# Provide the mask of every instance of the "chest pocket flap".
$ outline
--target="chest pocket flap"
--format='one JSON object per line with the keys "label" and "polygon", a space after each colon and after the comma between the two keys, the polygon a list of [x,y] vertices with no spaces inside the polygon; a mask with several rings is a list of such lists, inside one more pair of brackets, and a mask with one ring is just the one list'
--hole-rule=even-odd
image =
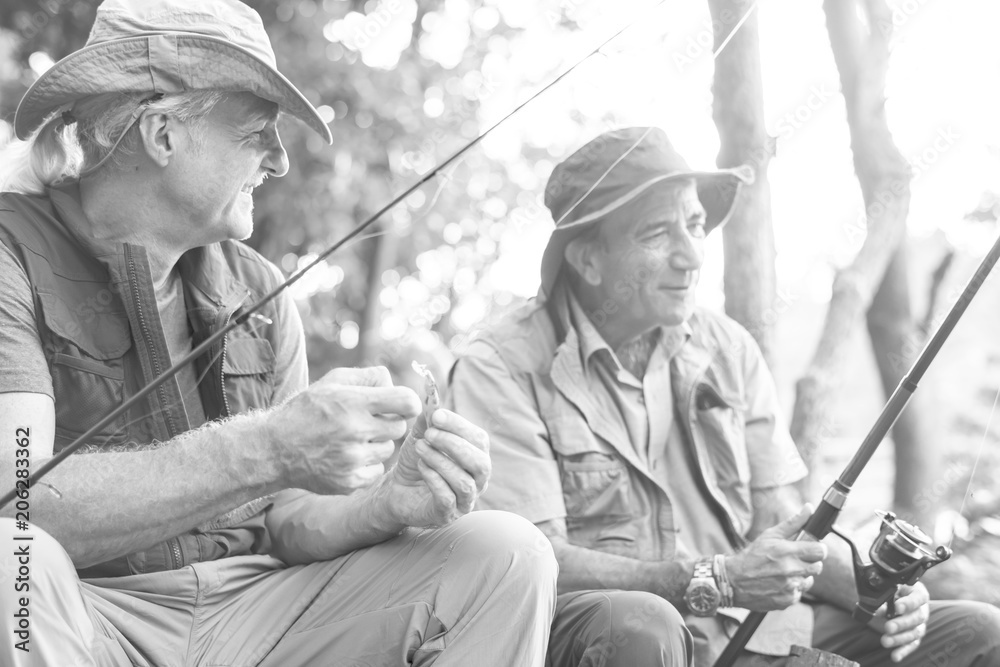
{"label": "chest pocket flap", "polygon": [[595,520],[603,522],[614,517],[628,516],[630,512],[629,468],[612,447],[596,436],[582,419],[563,418],[550,423],[550,433],[561,471],[564,499],[570,524],[577,520]]}
{"label": "chest pocket flap", "polygon": [[131,346],[131,336],[126,315],[117,296],[107,288],[94,292],[92,284],[86,284],[80,288],[69,290],[78,293],[72,296],[72,304],[59,295],[42,291],[38,293],[45,324],[56,335],[69,341],[91,358],[104,361],[122,357]]}
{"label": "chest pocket flap", "polygon": [[[78,435],[90,429],[98,420],[124,400],[125,372],[125,356],[132,344],[128,320],[118,296],[107,289],[97,288],[93,282],[66,285],[59,294],[41,291],[37,293],[44,325],[51,332],[43,335],[50,371],[56,408],[56,452]],[[128,418],[124,414],[96,434],[92,444],[116,445],[128,438]]]}
{"label": "chest pocket flap", "polygon": [[264,338],[231,338],[227,340],[223,369],[225,380],[224,390],[229,412],[235,414],[250,409],[268,407],[274,394],[274,379],[275,354],[269,341]]}
{"label": "chest pocket flap", "polygon": [[269,341],[259,338],[232,338],[226,341],[226,355],[223,368],[226,375],[258,375],[269,374],[274,370],[275,360],[275,355]]}

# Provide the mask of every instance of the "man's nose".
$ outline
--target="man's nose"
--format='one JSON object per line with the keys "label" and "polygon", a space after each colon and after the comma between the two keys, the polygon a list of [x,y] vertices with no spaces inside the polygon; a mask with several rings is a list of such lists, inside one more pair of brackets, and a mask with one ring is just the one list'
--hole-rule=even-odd
{"label": "man's nose", "polygon": [[669,263],[672,269],[683,271],[696,271],[700,269],[704,259],[703,242],[699,240],[684,232],[672,247],[669,257]]}
{"label": "man's nose", "polygon": [[262,166],[271,176],[280,177],[286,175],[289,169],[289,163],[287,154],[283,146],[279,135],[275,132],[262,162]]}

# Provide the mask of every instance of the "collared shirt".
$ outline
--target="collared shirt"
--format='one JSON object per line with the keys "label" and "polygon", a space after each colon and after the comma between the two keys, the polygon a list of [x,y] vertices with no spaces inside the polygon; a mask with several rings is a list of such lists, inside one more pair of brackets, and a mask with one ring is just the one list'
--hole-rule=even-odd
{"label": "collared shirt", "polygon": [[[445,405],[489,431],[493,476],[476,508],[513,511],[536,523],[563,518],[570,544],[645,561],[671,560],[690,549],[706,556],[745,542],[753,520],[752,490],[792,484],[807,474],[785,426],[772,379],[750,334],[724,316],[696,308],[691,318],[689,335],[675,351],[670,345],[656,352],[662,359],[641,383],[651,453],[640,455],[620,407],[626,403],[607,395],[597,354],[585,354],[603,348],[588,332],[585,320],[573,316],[571,299],[555,290],[548,302],[534,301],[507,317],[470,345],[453,369]],[[791,643],[809,645],[813,615],[806,605],[796,605],[785,613],[769,615],[750,643],[751,651],[786,656]],[[710,656],[726,645],[722,616],[708,619],[685,618],[695,637],[699,665],[711,663]],[[616,393],[630,387],[613,363],[605,376]],[[684,490],[684,480],[669,473],[688,471],[699,495]],[[667,443],[661,469],[655,440]],[[682,466],[668,455],[683,451],[688,457]],[[724,542],[725,548],[711,549],[709,538]],[[717,522],[722,531],[709,527],[705,516]],[[678,439],[686,448],[670,446]]]}
{"label": "collared shirt", "polygon": [[691,326],[686,322],[674,327],[660,327],[653,333],[657,336],[641,381],[625,367],[586,314],[574,295],[568,294],[571,319],[579,345],[581,362],[589,393],[608,412],[620,416],[639,461],[645,465],[646,471],[663,489],[661,530],[674,532],[678,555],[726,553],[739,546],[731,542],[717,514],[709,510],[709,499],[705,498],[695,476],[695,462],[690,446],[675,417],[670,365],[672,359],[692,337]]}

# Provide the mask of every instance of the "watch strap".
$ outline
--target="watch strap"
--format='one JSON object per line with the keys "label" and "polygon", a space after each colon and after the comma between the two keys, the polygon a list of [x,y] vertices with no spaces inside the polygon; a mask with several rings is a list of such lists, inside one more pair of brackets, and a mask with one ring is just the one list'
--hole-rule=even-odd
{"label": "watch strap", "polygon": [[725,561],[727,556],[720,554],[716,554],[712,559],[712,573],[714,577],[721,596],[720,607],[733,607],[735,591],[729,579]]}
{"label": "watch strap", "polygon": [[702,558],[695,562],[692,579],[701,579],[714,578],[713,567],[713,558]]}

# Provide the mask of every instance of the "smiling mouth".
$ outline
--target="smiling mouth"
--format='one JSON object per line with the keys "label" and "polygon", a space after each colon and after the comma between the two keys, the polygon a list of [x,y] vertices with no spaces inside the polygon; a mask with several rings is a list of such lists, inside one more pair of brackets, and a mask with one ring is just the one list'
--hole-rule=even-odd
{"label": "smiling mouth", "polygon": [[241,189],[241,192],[245,194],[252,195],[253,190],[261,185],[267,177],[267,173],[263,173],[256,181],[245,184]]}

